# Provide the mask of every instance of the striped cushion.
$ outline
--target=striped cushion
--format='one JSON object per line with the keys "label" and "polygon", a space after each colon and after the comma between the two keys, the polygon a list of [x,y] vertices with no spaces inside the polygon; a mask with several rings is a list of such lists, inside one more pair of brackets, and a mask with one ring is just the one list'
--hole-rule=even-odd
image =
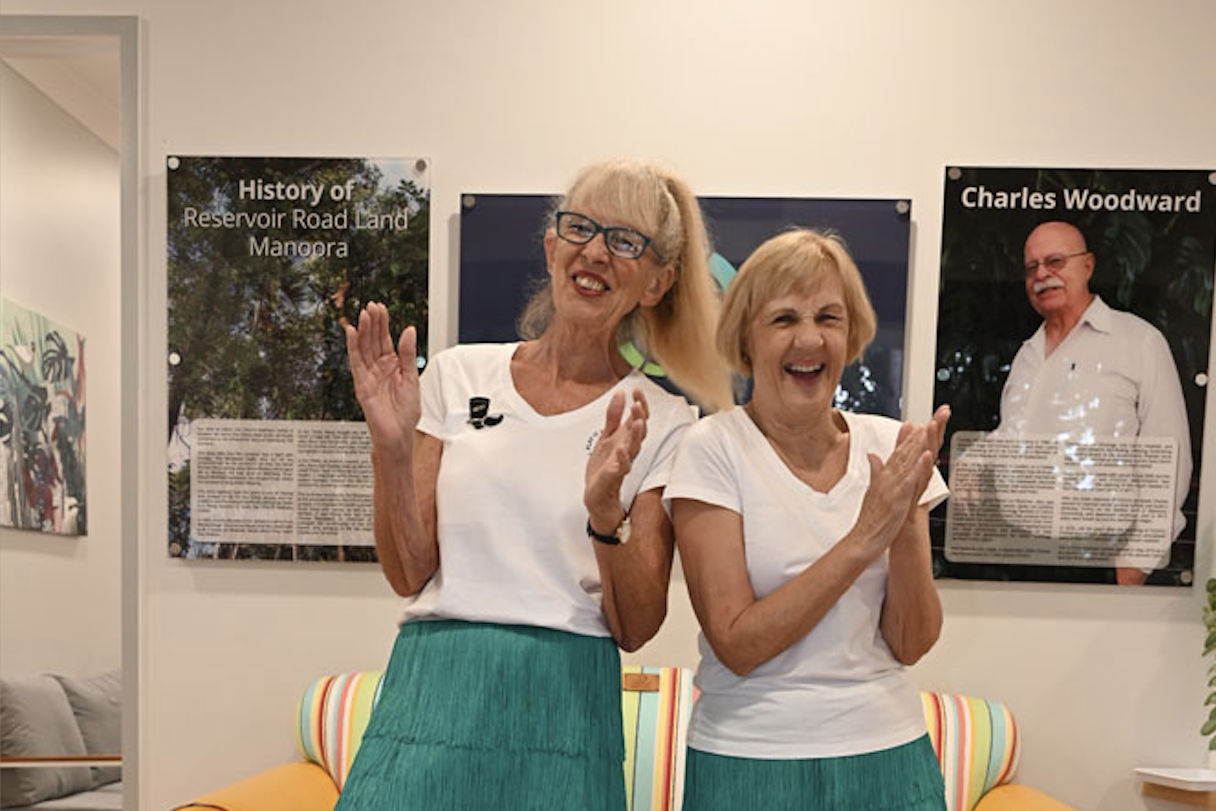
{"label": "striped cushion", "polygon": [[[695,694],[691,669],[624,666],[621,672],[655,674],[658,690],[622,690],[622,708],[626,745],[625,776],[629,811],[677,811],[681,808],[687,727]],[[381,672],[359,672],[322,677],[307,688],[297,707],[297,731],[299,747],[305,758],[325,768],[341,791],[358,749],[373,706],[379,695]]]}
{"label": "striped cushion", "polygon": [[987,791],[1012,779],[1017,768],[1020,740],[1013,717],[1003,704],[983,699],[956,695],[922,692],[922,699],[929,733],[943,770],[948,811],[971,811]]}
{"label": "striped cushion", "polygon": [[308,687],[297,705],[297,739],[301,751],[307,759],[318,764],[328,772],[340,791],[344,784],[365,730],[374,704],[379,695],[381,672],[358,672],[323,677]]}
{"label": "striped cushion", "polygon": [[626,746],[625,775],[629,811],[676,811],[682,806],[686,738],[692,704],[695,699],[691,669],[623,666],[623,674],[645,673],[658,675],[658,691],[628,689],[627,685],[622,694],[622,708]]}

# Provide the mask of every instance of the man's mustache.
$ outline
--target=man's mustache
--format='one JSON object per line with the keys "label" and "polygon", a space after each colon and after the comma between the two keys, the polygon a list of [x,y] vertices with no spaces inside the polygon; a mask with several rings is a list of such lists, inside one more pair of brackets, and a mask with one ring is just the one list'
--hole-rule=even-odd
{"label": "man's mustache", "polygon": [[1033,286],[1033,293],[1038,294],[1046,290],[1058,288],[1063,288],[1065,285],[1063,281],[1056,277],[1049,277],[1043,280],[1036,281]]}

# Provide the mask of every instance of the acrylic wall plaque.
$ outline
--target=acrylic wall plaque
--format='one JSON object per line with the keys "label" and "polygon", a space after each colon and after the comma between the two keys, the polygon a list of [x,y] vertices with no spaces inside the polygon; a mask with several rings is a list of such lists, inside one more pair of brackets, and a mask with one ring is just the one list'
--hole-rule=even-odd
{"label": "acrylic wall plaque", "polygon": [[[908,278],[911,205],[907,200],[703,197],[701,202],[713,245],[710,268],[720,286],[726,286],[748,255],[766,239],[794,226],[830,229],[843,236],[862,273],[878,317],[878,334],[860,363],[846,367],[837,396],[837,407],[897,417],[901,412]],[[547,217],[555,201],[548,195],[464,194],[460,224],[460,274],[459,342],[517,340],[515,323],[530,295],[545,278],[543,238]],[[659,383],[672,388],[653,365],[642,367]]]}
{"label": "acrylic wall plaque", "polygon": [[376,557],[371,529],[371,474],[367,435],[347,365],[344,328],[368,301],[386,303],[395,326],[416,325],[421,348],[426,346],[430,193],[429,164],[422,159],[176,157],[168,162],[168,383],[169,555],[183,557],[371,561]]}
{"label": "acrylic wall plaque", "polygon": [[1186,586],[1193,580],[1198,489],[1209,356],[1213,269],[1216,264],[1216,178],[1211,171],[965,167],[946,170],[935,374],[935,403],[950,403],[953,411],[942,462],[953,494],[931,519],[936,571],[942,575],[965,578]]}

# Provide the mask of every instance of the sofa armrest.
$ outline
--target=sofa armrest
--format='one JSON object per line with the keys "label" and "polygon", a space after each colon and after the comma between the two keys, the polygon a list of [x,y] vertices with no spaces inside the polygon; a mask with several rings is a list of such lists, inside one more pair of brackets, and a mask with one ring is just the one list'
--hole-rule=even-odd
{"label": "sofa armrest", "polygon": [[1042,792],[1027,786],[1015,784],[1005,784],[994,788],[985,794],[975,806],[973,811],[1077,811],[1072,807],[1059,801]]}
{"label": "sofa armrest", "polygon": [[310,762],[296,762],[279,766],[203,796],[190,803],[176,807],[173,811],[293,811],[332,811],[338,799],[338,790],[328,773],[318,765]]}

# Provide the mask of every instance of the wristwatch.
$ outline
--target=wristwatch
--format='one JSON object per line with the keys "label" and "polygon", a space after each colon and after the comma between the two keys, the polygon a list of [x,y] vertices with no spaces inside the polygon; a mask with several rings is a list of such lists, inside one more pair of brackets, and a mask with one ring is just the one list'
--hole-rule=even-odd
{"label": "wristwatch", "polygon": [[598,533],[593,529],[589,517],[586,524],[586,530],[588,537],[598,542],[609,545],[619,545],[627,542],[629,538],[631,528],[629,514],[625,513],[621,520],[615,528],[612,533],[607,535]]}

